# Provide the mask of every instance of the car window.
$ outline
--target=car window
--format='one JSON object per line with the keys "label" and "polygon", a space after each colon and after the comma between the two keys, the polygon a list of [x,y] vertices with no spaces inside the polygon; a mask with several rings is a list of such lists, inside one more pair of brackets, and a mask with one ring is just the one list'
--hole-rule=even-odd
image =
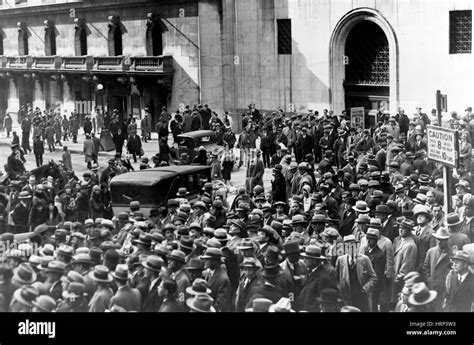
{"label": "car window", "polygon": [[205,144],[211,142],[211,137],[207,136],[208,137],[201,137],[201,143]]}

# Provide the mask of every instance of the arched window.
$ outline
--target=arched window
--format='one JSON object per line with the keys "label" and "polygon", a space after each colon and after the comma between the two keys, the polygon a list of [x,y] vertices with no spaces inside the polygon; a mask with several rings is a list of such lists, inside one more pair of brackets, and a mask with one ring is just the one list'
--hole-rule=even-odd
{"label": "arched window", "polygon": [[147,16],[146,47],[148,57],[149,56],[158,56],[163,54],[163,43],[162,32],[161,27],[159,21],[155,13],[149,13]]}
{"label": "arched window", "polygon": [[29,51],[28,44],[28,34],[26,26],[27,25],[23,22],[18,22],[17,26],[19,27],[18,34],[18,52],[20,56],[24,55],[28,55]]}
{"label": "arched window", "polygon": [[77,18],[76,17],[75,24],[76,22],[75,31],[75,55],[78,56],[82,56],[87,55],[87,35],[86,28],[84,20]]}
{"label": "arched window", "polygon": [[44,21],[45,29],[45,55],[48,56],[52,56],[56,55],[56,33],[55,26],[53,22],[49,20]]}
{"label": "arched window", "polygon": [[109,56],[117,56],[122,55],[123,50],[122,45],[122,31],[120,25],[120,17],[110,16],[109,19],[109,25],[108,42]]}

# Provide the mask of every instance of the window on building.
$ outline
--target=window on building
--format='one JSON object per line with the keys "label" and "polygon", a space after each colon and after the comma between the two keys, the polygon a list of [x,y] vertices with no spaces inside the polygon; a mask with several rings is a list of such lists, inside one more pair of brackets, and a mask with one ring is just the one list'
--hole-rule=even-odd
{"label": "window on building", "polygon": [[27,55],[28,55],[29,51],[28,42],[28,35],[27,30],[22,28],[22,29],[19,30],[18,39],[18,48],[19,52],[18,52],[20,56]]}
{"label": "window on building", "polygon": [[86,30],[84,26],[78,26],[80,27],[76,27],[75,38],[75,55],[78,56],[82,56],[87,55],[87,50],[88,52],[87,45],[87,35]]}
{"label": "window on building", "polygon": [[467,10],[465,11],[450,11],[450,54],[471,53],[472,45],[472,10]]}
{"label": "window on building", "polygon": [[291,19],[277,19],[277,38],[278,50],[278,54],[292,54],[292,46],[291,23]]}
{"label": "window on building", "polygon": [[25,4],[29,1],[25,0],[15,0],[15,5],[18,5]]}
{"label": "window on building", "polygon": [[146,39],[146,48],[148,56],[158,56],[163,54],[163,46],[162,31],[160,25],[155,16],[151,17],[149,16],[147,24]]}
{"label": "window on building", "polygon": [[56,55],[56,31],[54,25],[48,24],[48,25],[45,29],[45,55],[48,56],[52,56]]}

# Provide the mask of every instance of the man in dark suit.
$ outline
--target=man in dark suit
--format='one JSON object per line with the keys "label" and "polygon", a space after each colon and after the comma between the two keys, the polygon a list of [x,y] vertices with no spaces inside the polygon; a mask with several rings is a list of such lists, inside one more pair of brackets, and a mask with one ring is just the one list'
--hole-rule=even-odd
{"label": "man in dark suit", "polygon": [[186,254],[179,250],[173,250],[168,257],[168,270],[170,274],[170,278],[176,282],[178,299],[180,302],[185,303],[185,293],[187,287],[191,286],[191,282],[187,273],[184,268],[186,261]]}
{"label": "man in dark suit", "polygon": [[302,286],[303,279],[306,274],[306,266],[303,260],[300,259],[300,249],[298,241],[287,241],[283,246],[284,249],[282,253],[286,256],[286,259],[279,264],[283,271],[283,276],[286,281],[286,286],[288,287],[289,293],[288,298],[293,302],[295,301],[297,296],[299,296]]}
{"label": "man in dark suit", "polygon": [[208,248],[202,258],[204,261],[204,265],[207,270],[204,275],[212,292],[210,296],[214,299],[214,308],[218,311],[226,312],[230,310],[231,298],[231,288],[229,279],[226,271],[222,268],[221,263],[222,254],[220,249],[216,248]]}
{"label": "man in dark suit", "polygon": [[380,292],[382,291],[385,278],[386,255],[378,246],[378,241],[380,237],[380,233],[379,230],[373,228],[369,228],[366,235],[368,244],[368,246],[366,249],[365,254],[370,260],[373,268],[377,277],[377,280],[374,287],[372,291],[372,311],[377,312],[380,310],[378,309]]}
{"label": "man in dark suit", "polygon": [[389,207],[385,205],[377,205],[375,211],[375,217],[380,219],[382,224],[382,228],[381,233],[384,236],[388,238],[393,242],[393,240],[399,235],[396,231],[395,225],[395,221],[393,217],[388,217],[391,212]]}
{"label": "man in dark suit", "polygon": [[163,298],[158,295],[158,287],[162,280],[160,276],[160,272],[162,272],[163,260],[159,256],[151,255],[141,264],[145,267],[145,277],[149,283],[146,284],[144,291],[141,291],[142,295],[142,300],[143,302],[141,312],[158,312],[162,303]]}
{"label": "man in dark suit", "polygon": [[303,283],[301,292],[296,302],[296,309],[300,311],[303,310],[310,312],[319,312],[319,306],[316,300],[321,294],[322,289],[327,288],[331,288],[338,289],[335,268],[328,262],[327,262],[325,257],[321,255],[321,248],[315,245],[310,245],[306,247],[305,253],[301,254],[307,267],[307,272]]}
{"label": "man in dark suit", "polygon": [[452,259],[453,267],[446,277],[446,298],[443,307],[444,311],[451,312],[471,312],[474,301],[474,275],[469,270],[469,265],[471,264],[470,257],[468,254],[462,251],[457,251]]}
{"label": "man in dark suit", "polygon": [[429,287],[437,292],[437,297],[434,302],[435,311],[440,312],[442,311],[442,303],[445,295],[446,287],[446,278],[451,268],[450,258],[452,257],[452,250],[448,245],[449,233],[444,228],[440,228],[432,235],[436,240],[436,246],[428,249],[424,262],[423,271],[425,279]]}
{"label": "man in dark suit", "polygon": [[141,303],[141,296],[139,290],[134,288],[131,288],[129,284],[129,274],[127,265],[120,264],[116,266],[115,272],[111,273],[115,280],[115,282],[118,288],[117,291],[110,301],[110,305],[109,309],[115,306],[119,306],[128,312],[136,312],[140,311]]}
{"label": "man in dark suit", "polygon": [[326,150],[324,155],[324,159],[320,162],[317,169],[323,174],[327,172],[333,171],[332,164],[333,154],[332,150]]}
{"label": "man in dark suit", "polygon": [[247,257],[249,258],[245,258],[240,266],[242,270],[243,274],[240,281],[238,286],[236,295],[235,308],[236,312],[244,312],[247,307],[251,302],[253,297],[262,286],[263,282],[257,274],[258,267],[257,264],[256,259],[252,257]]}
{"label": "man in dark suit", "polygon": [[324,183],[319,186],[321,197],[322,195],[322,203],[327,212],[328,217],[332,219],[339,219],[339,205],[337,201],[332,197],[329,194],[330,190],[330,186]]}
{"label": "man in dark suit", "polygon": [[14,226],[15,231],[11,232],[18,233],[28,232],[28,221],[29,217],[28,200],[32,198],[27,191],[21,191],[18,197],[20,201],[15,207],[11,215]]}
{"label": "man in dark suit", "polygon": [[349,196],[344,204],[344,210],[340,218],[339,227],[339,232],[341,236],[346,236],[352,233],[354,224],[357,217],[356,213],[352,208],[355,204],[356,200],[354,198],[350,197]]}

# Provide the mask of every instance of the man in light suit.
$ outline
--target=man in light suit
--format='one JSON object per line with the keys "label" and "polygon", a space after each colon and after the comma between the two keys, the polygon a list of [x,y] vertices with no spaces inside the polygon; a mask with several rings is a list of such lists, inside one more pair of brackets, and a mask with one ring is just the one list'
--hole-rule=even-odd
{"label": "man in light suit", "polygon": [[367,312],[371,310],[372,306],[372,290],[375,286],[377,279],[376,275],[369,258],[365,255],[359,253],[359,244],[354,235],[349,235],[344,238],[344,250],[346,254],[339,256],[336,262],[336,272],[339,283],[339,290],[345,305],[355,306],[361,310]]}
{"label": "man in light suit", "polygon": [[413,221],[405,219],[401,222],[399,231],[401,236],[396,237],[394,241],[394,271],[395,279],[392,294],[392,302],[396,303],[398,299],[398,295],[403,286],[403,279],[406,274],[416,269],[417,251],[417,247],[414,239],[412,235],[412,230],[414,226]]}
{"label": "man in light suit", "polygon": [[208,248],[202,257],[206,271],[204,275],[209,287],[212,291],[210,296],[214,299],[214,308],[218,311],[226,312],[230,310],[231,299],[231,290],[230,281],[226,272],[222,267],[221,262],[222,254],[220,249],[216,248]]}
{"label": "man in light suit", "polygon": [[469,270],[469,265],[471,264],[470,257],[465,251],[457,251],[455,255],[452,257],[453,269],[448,274],[446,278],[446,298],[443,307],[444,311],[451,312],[469,312],[473,311],[474,295],[474,275]]}
{"label": "man in light suit", "polygon": [[437,299],[434,301],[435,311],[439,312],[442,311],[442,303],[445,295],[446,287],[446,278],[450,270],[451,264],[450,259],[452,256],[452,250],[448,245],[449,233],[443,228],[439,228],[436,233],[432,234],[436,241],[437,245],[431,248],[427,251],[423,267],[423,271],[425,279],[429,287],[437,292]]}
{"label": "man in light suit", "polygon": [[283,246],[284,249],[282,253],[286,256],[286,259],[279,264],[283,271],[283,276],[286,281],[286,285],[289,291],[289,297],[290,301],[294,302],[299,295],[302,287],[302,282],[307,270],[304,261],[300,259],[300,249],[298,241],[288,241]]}
{"label": "man in light suit", "polygon": [[115,272],[110,273],[115,278],[115,282],[118,288],[117,291],[110,301],[110,305],[109,309],[115,306],[119,306],[128,312],[139,312],[141,305],[141,296],[139,290],[134,288],[131,288],[129,284],[129,273],[127,265],[120,264],[116,266]]}

